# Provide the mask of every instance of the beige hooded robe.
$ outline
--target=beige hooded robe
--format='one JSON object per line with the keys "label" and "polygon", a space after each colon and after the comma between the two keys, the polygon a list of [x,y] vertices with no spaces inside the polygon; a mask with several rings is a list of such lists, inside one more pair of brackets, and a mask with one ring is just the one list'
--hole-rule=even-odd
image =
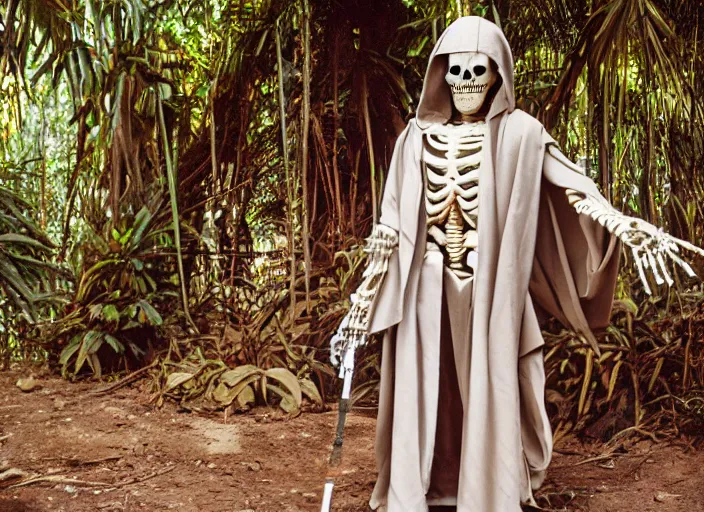
{"label": "beige hooded robe", "polygon": [[[506,38],[497,26],[483,18],[465,17],[451,24],[438,40],[430,59],[416,119],[410,122],[397,141],[383,197],[380,222],[399,232],[399,246],[390,259],[389,269],[373,306],[370,332],[385,331],[376,448],[379,476],[369,505],[374,509],[385,507],[388,512],[427,512],[431,481],[442,480],[444,467],[433,463],[437,431],[440,370],[440,333],[444,306],[450,310],[457,379],[462,400],[453,404],[442,403],[462,418],[461,449],[457,456],[459,472],[456,495],[434,504],[456,503],[458,512],[520,512],[520,502],[532,502],[532,493],[542,482],[552,451],[551,432],[544,406],[543,340],[533,304],[593,340],[590,329],[608,324],[619,260],[619,244],[597,223],[577,214],[567,201],[565,188],[598,195],[595,185],[555,149],[546,150],[555,143],[537,120],[515,108],[512,57]],[[452,115],[451,95],[445,80],[448,52],[483,51],[497,64],[502,81],[486,119],[490,130],[484,142],[479,184],[479,260],[469,295],[446,286],[440,252],[426,250],[426,223],[423,202],[422,130],[433,123],[446,123]]]}

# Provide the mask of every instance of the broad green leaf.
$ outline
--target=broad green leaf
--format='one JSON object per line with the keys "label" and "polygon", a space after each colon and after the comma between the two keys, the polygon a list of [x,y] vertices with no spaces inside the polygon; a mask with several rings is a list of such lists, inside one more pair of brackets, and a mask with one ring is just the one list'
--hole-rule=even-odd
{"label": "broad green leaf", "polygon": [[229,405],[237,397],[237,392],[223,383],[221,382],[212,390],[210,398],[219,404],[218,405],[225,407]]}
{"label": "broad green leaf", "polygon": [[108,344],[115,352],[119,354],[124,353],[125,347],[119,340],[113,336],[109,334],[105,334],[104,339]]}
{"label": "broad green leaf", "polygon": [[131,250],[137,248],[141,243],[143,234],[151,219],[151,214],[146,207],[142,207],[135,217],[135,220],[133,226],[134,231],[130,240],[129,246]]}
{"label": "broad green leaf", "polygon": [[102,309],[102,315],[105,320],[110,322],[113,321],[118,321],[120,317],[119,313],[116,307],[112,304],[106,304]]}
{"label": "broad green leaf", "polygon": [[290,414],[296,412],[300,409],[300,402],[296,402],[296,399],[285,389],[278,385],[274,384],[267,384],[266,387],[268,390],[280,396],[281,398],[279,405],[284,411]]}
{"label": "broad green leaf", "polygon": [[163,322],[162,318],[159,314],[154,307],[145,300],[139,300],[138,304],[146,317],[149,323],[156,326],[161,325]]}
{"label": "broad green leaf", "polygon": [[102,366],[98,357],[96,354],[90,354],[87,359],[87,361],[96,378],[100,379],[102,376]]}
{"label": "broad green leaf", "polygon": [[138,286],[139,291],[143,296],[147,294],[148,293],[147,288],[145,281],[142,277],[143,276],[136,276],[134,279]]}
{"label": "broad green leaf", "polygon": [[240,383],[243,379],[247,379],[252,375],[258,375],[263,371],[253,365],[243,365],[231,370],[226,371],[221,375],[219,380],[231,387],[233,387]]}
{"label": "broad green leaf", "polygon": [[255,394],[253,389],[251,385],[248,385],[238,394],[236,399],[239,407],[244,407],[250,405],[254,405],[256,400]]}
{"label": "broad green leaf", "polygon": [[132,228],[130,228],[120,237],[119,241],[120,245],[124,246],[128,241],[129,240],[132,233]]}
{"label": "broad green leaf", "polygon": [[290,395],[285,395],[282,399],[279,405],[286,413],[291,414],[297,412],[300,408],[293,397]]}
{"label": "broad green leaf", "polygon": [[59,362],[64,367],[68,362],[72,355],[76,353],[80,347],[80,343],[82,338],[82,333],[74,336],[66,347],[62,351]]}
{"label": "broad green leaf", "polygon": [[99,331],[91,331],[86,332],[81,343],[80,349],[77,357],[74,372],[78,373],[82,367],[88,355],[95,353],[102,343],[103,339],[103,333]]}
{"label": "broad green leaf", "polygon": [[238,382],[238,384],[233,387],[229,386],[222,381],[217,385],[212,394],[212,398],[222,406],[226,406],[232,403],[242,391],[259,378],[259,374],[251,374],[246,378]]}
{"label": "broad green leaf", "polygon": [[123,309],[122,316],[126,316],[128,318],[134,319],[134,318],[138,311],[138,305],[136,304],[131,304],[129,305]]}
{"label": "broad green leaf", "polygon": [[[151,291],[156,291],[157,289],[157,285],[155,281],[146,273],[145,272],[142,276],[149,285],[151,289]],[[176,296],[178,296],[177,293]]]}
{"label": "broad green leaf", "polygon": [[134,268],[138,271],[142,271],[144,267],[143,262],[140,260],[136,258],[131,258],[130,260]]}

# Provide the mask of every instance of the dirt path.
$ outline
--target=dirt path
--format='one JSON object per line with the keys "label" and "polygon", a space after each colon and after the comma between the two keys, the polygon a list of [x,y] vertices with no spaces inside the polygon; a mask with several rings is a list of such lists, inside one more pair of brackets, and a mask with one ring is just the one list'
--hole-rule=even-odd
{"label": "dirt path", "polygon": [[[15,386],[19,374],[2,373],[0,379],[0,470],[14,468],[32,475],[49,479],[23,487],[8,488],[9,482],[0,483],[0,512],[97,512],[105,511],[260,512],[319,511],[328,454],[336,417],[334,413],[304,414],[294,419],[283,419],[262,409],[250,415],[229,417],[226,424],[222,415],[206,417],[179,411],[174,403],[158,409],[148,404],[144,394],[128,388],[100,398],[86,393],[95,386],[69,383],[56,379],[41,379],[41,388],[25,394]],[[704,452],[684,454],[680,448],[642,443],[633,451],[614,460],[575,466],[583,457],[556,454],[544,495],[563,510],[610,512],[655,512],[704,511]],[[338,478],[334,511],[363,512],[374,482],[373,445],[374,417],[357,412],[350,417],[347,428],[342,475]],[[590,448],[576,445],[564,449],[588,454]]]}

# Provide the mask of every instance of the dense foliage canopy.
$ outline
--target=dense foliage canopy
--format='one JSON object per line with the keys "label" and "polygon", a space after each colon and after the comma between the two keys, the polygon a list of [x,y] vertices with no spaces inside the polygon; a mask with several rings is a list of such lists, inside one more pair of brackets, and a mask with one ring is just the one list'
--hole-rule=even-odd
{"label": "dense foliage canopy", "polygon": [[[704,90],[698,78],[704,73],[704,4],[689,0],[345,0],[250,1],[230,0],[6,0],[0,14],[0,251],[0,351],[5,365],[21,357],[47,360],[72,376],[133,369],[150,362],[155,401],[168,397],[238,408],[269,400],[292,412],[308,402],[320,404],[335,382],[325,354],[329,337],[345,311],[364,258],[358,246],[374,220],[393,143],[417,105],[429,52],[444,27],[459,15],[485,15],[505,30],[514,52],[519,106],[542,120],[569,156],[584,166],[613,204],[701,245],[703,241]],[[690,281],[656,299],[645,297],[625,269],[611,327],[601,335],[602,355],[598,359],[579,337],[556,326],[547,329],[549,397],[559,435],[607,417],[598,435],[678,418],[678,428],[702,421],[702,294]],[[378,354],[373,347],[363,356],[357,398],[373,397]]]}

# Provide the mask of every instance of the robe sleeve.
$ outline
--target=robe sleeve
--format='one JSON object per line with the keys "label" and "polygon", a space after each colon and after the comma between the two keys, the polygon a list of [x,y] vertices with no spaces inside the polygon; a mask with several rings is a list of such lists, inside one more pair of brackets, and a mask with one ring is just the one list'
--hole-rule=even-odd
{"label": "robe sleeve", "polygon": [[570,189],[590,195],[600,195],[595,183],[583,174],[581,169],[567,160],[559,151],[554,140],[544,131],[545,152],[538,224],[536,249],[530,285],[530,292],[538,309],[556,318],[566,326],[580,333],[596,348],[596,342],[591,329],[606,327],[609,323],[620,260],[620,242],[600,224],[587,215],[580,214],[569,204],[565,189]]}
{"label": "robe sleeve", "polygon": [[[401,221],[401,196],[404,178],[404,170],[417,167],[417,163],[411,161],[415,155],[411,141],[414,136],[415,122],[411,121],[397,139],[387,175],[382,199],[379,223],[395,230],[399,235],[399,240],[402,236]],[[402,321],[403,289],[402,275],[400,267],[399,245],[393,251],[389,259],[386,274],[381,282],[370,307],[370,318],[369,333],[371,334],[385,330]]]}
{"label": "robe sleeve", "polygon": [[381,206],[381,211],[379,223],[392,228],[397,232],[400,232],[400,198],[403,179],[403,169],[407,166],[404,161],[407,157],[405,149],[406,141],[414,123],[410,122],[399,136],[396,141],[385,183]]}

